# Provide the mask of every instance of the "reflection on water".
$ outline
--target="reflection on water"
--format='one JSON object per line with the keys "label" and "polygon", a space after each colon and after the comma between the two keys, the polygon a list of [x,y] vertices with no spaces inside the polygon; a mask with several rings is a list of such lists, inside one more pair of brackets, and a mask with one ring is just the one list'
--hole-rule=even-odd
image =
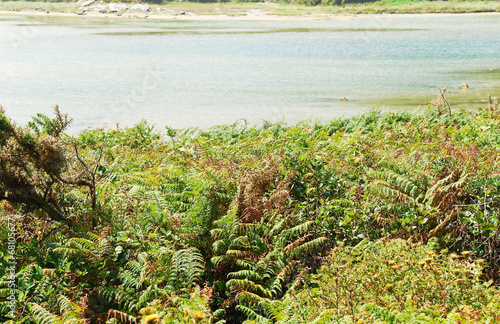
{"label": "reflection on water", "polygon": [[[175,21],[111,19],[2,16],[0,23],[0,102],[12,118],[24,123],[38,111],[50,114],[52,105],[58,104],[76,120],[72,130],[118,123],[130,125],[144,118],[162,127],[167,124],[173,127],[206,126],[232,122],[243,117],[252,122],[284,120],[291,123],[308,118],[325,120],[344,115],[353,115],[372,108],[415,108],[436,96],[440,87],[448,86],[448,100],[457,107],[469,108],[483,106],[488,94],[500,96],[500,34],[500,14],[477,15],[384,15],[349,17],[318,21]],[[465,81],[471,87],[465,90],[460,87]],[[345,96],[349,101],[338,101]]]}

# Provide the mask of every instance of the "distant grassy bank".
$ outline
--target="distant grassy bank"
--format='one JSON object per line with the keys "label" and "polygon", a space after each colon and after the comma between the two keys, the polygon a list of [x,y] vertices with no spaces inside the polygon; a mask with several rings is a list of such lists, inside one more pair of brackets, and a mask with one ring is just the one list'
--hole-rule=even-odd
{"label": "distant grassy bank", "polygon": [[[335,5],[335,0],[299,0],[292,3],[233,2],[223,3],[173,2],[157,4],[150,4],[152,13],[161,14],[162,10],[175,10],[188,12],[199,15],[216,15],[243,16],[253,11],[260,11],[268,15],[285,16],[292,16],[318,14],[335,14],[348,13],[352,14],[375,13],[465,13],[492,12],[500,12],[500,2],[496,1],[401,1],[393,0],[354,4]],[[0,1],[0,10],[9,11],[20,11],[39,8],[45,11],[73,13],[78,11],[79,5],[75,2],[18,1]]]}

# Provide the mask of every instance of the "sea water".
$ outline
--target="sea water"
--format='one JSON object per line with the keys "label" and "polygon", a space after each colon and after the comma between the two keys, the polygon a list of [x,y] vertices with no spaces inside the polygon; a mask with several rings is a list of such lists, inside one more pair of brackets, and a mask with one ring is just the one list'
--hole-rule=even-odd
{"label": "sea water", "polygon": [[[266,121],[282,121],[293,123],[306,119],[325,121],[341,116],[351,116],[372,109],[414,109],[424,106],[447,85],[448,100],[454,108],[469,108],[485,107],[488,94],[500,97],[500,14],[438,14],[428,15],[342,15],[320,20],[280,20],[276,21],[224,20],[163,20],[69,17],[0,15],[0,102],[9,116],[20,124],[26,123],[38,112],[50,115],[54,104],[74,119],[72,131],[93,127],[130,126],[144,118],[161,129],[166,125],[176,128],[228,124],[244,118],[251,123]],[[470,87],[461,89],[464,82]]]}

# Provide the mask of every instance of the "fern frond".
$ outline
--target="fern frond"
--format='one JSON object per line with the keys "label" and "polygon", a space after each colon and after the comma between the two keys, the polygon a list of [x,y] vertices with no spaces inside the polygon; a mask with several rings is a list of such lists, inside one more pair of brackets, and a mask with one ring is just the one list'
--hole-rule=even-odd
{"label": "fern frond", "polygon": [[254,311],[248,307],[242,305],[238,305],[237,304],[236,309],[244,314],[249,318],[254,320],[255,321],[260,324],[270,324],[273,322],[272,321],[258,314]]}
{"label": "fern frond", "polygon": [[291,260],[288,264],[284,265],[276,276],[273,280],[270,285],[270,289],[274,296],[277,296],[283,292],[283,287],[287,277],[291,276],[292,275],[294,271],[294,267],[300,263],[296,260]]}
{"label": "fern frond", "polygon": [[263,286],[252,281],[247,279],[231,279],[226,283],[226,287],[233,290],[234,289],[240,291],[247,291],[259,294],[264,297],[271,298],[272,296],[271,292],[270,292],[265,288]]}
{"label": "fern frond", "polygon": [[96,247],[97,253],[100,257],[104,255],[109,253],[111,249],[111,245],[107,239],[100,236],[94,233],[89,232],[87,234],[92,242],[94,243]]}
{"label": "fern frond", "polygon": [[420,192],[417,186],[414,186],[410,183],[408,183],[408,187],[401,187],[401,183],[398,183],[396,178],[394,184],[390,181],[382,180],[377,180],[370,184],[368,187],[375,191],[375,193],[379,194],[386,197],[397,197],[399,201],[405,202],[409,201],[416,205]]}
{"label": "fern frond", "polygon": [[236,265],[237,265],[241,268],[246,269],[253,269],[254,267],[254,263],[250,261],[239,259],[234,261]]}
{"label": "fern frond", "polygon": [[269,318],[273,320],[275,320],[280,316],[280,312],[278,308],[274,306],[272,301],[266,299],[262,299],[257,305],[263,309],[265,313],[267,318]]}
{"label": "fern frond", "polygon": [[68,313],[70,312],[75,313],[79,313],[82,311],[81,307],[77,304],[73,302],[67,297],[63,295],[58,295],[57,298],[58,303],[61,315],[62,314]]}
{"label": "fern frond", "polygon": [[233,272],[232,272],[228,274],[228,278],[241,279],[248,279],[254,281],[262,281],[262,276],[258,273],[254,271],[250,270],[239,270],[241,271]]}
{"label": "fern frond", "polygon": [[123,312],[117,310],[111,309],[108,312],[107,317],[108,319],[113,318],[119,320],[120,323],[123,323],[136,324],[138,323],[137,318],[133,316]]}
{"label": "fern frond", "polygon": [[136,312],[139,308],[139,307],[137,303],[137,297],[134,295],[130,295],[123,292],[118,292],[116,301],[121,307],[127,311],[131,312]]}
{"label": "fern frond", "polygon": [[306,235],[301,237],[295,241],[291,243],[284,248],[284,252],[287,253],[293,250],[305,242],[314,235],[310,234],[306,234]]}
{"label": "fern frond", "polygon": [[224,239],[220,239],[216,241],[215,241],[212,246],[215,254],[221,254],[225,253],[228,248],[228,242]]}
{"label": "fern frond", "polygon": [[138,299],[137,308],[141,308],[147,305],[149,301],[150,302],[152,301],[158,296],[156,287],[149,286],[147,289],[141,292],[139,297]]}
{"label": "fern frond", "polygon": [[219,265],[219,263],[221,263],[225,261],[227,259],[225,255],[221,255],[219,256],[215,256],[210,259],[210,260],[217,268]]}
{"label": "fern frond", "polygon": [[269,237],[273,237],[278,235],[282,230],[285,224],[286,219],[283,219],[281,220],[275,224],[268,234]]}
{"label": "fern frond", "polygon": [[290,253],[296,257],[299,257],[306,253],[310,252],[319,247],[327,242],[327,239],[324,237],[320,237],[305,243],[292,250]]}
{"label": "fern frond", "polygon": [[184,288],[193,286],[196,280],[198,280],[203,273],[204,269],[204,261],[202,256],[197,249],[193,248],[189,248],[176,251],[172,258],[171,262],[170,277],[171,282],[180,287],[181,286]]}
{"label": "fern frond", "polygon": [[213,318],[218,319],[218,318],[222,318],[226,314],[226,310],[222,309],[217,309],[217,310],[213,312]]}
{"label": "fern frond", "polygon": [[35,321],[39,324],[62,324],[62,322],[60,318],[47,310],[43,307],[37,304],[31,304],[30,307],[33,314],[33,317]]}
{"label": "fern frond", "polygon": [[242,291],[237,294],[235,299],[239,304],[243,304],[249,307],[256,305],[262,301],[266,299],[254,293],[247,291]]}
{"label": "fern frond", "polygon": [[100,289],[99,294],[107,303],[111,303],[115,301],[116,297],[120,292],[118,289],[110,287],[104,287]]}
{"label": "fern frond", "polygon": [[96,243],[90,240],[82,238],[71,238],[69,241],[71,247],[78,248],[82,250],[92,251],[96,251],[99,250],[99,245]]}
{"label": "fern frond", "polygon": [[246,236],[239,236],[231,242],[229,249],[234,249],[243,248],[243,249],[251,247],[248,239]]}
{"label": "fern frond", "polygon": [[125,270],[120,276],[123,282],[123,286],[126,287],[130,288],[139,289],[142,285],[142,283],[137,275],[128,270]]}
{"label": "fern frond", "polygon": [[308,221],[301,224],[297,225],[296,226],[286,230],[281,233],[280,236],[286,237],[288,239],[292,238],[293,236],[297,236],[305,233],[309,231],[313,225],[315,223],[312,221]]}
{"label": "fern frond", "polygon": [[255,262],[259,259],[260,255],[257,253],[250,251],[229,250],[228,250],[226,253],[227,256],[231,258],[245,259],[246,260],[250,261]]}

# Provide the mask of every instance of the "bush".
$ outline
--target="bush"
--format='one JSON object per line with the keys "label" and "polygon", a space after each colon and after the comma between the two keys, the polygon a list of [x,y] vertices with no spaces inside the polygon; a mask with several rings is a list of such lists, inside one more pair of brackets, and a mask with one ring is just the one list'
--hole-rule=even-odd
{"label": "bush", "polygon": [[384,320],[389,323],[404,323],[418,319],[420,323],[441,322],[439,323],[474,322],[491,323],[500,321],[500,302],[499,291],[480,281],[484,260],[472,260],[469,252],[465,251],[458,255],[444,250],[437,252],[427,247],[402,240],[381,240],[376,242],[364,241],[354,247],[341,245],[333,249],[322,268],[314,275],[304,278],[305,285],[302,290],[288,292],[282,303],[274,304],[277,323],[325,323],[329,322],[348,323],[371,323]]}

